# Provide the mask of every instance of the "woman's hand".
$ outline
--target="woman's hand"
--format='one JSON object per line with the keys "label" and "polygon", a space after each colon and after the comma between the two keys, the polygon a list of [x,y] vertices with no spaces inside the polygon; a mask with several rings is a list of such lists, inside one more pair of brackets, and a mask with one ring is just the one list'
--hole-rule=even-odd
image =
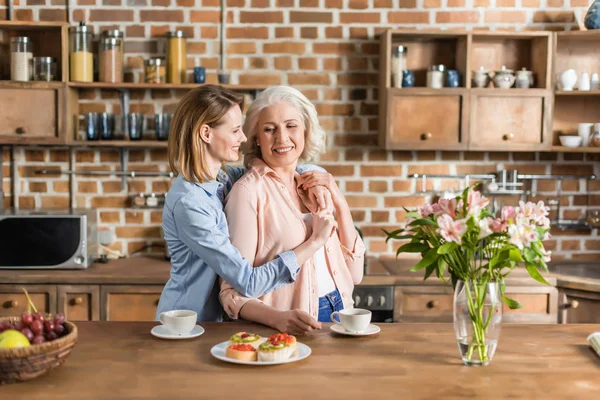
{"label": "woman's hand", "polygon": [[288,333],[294,335],[302,335],[305,333],[315,330],[321,329],[321,323],[307,313],[298,309],[287,311],[280,311],[273,327],[283,333]]}
{"label": "woman's hand", "polygon": [[315,186],[307,190],[309,198],[314,199],[318,205],[318,211],[326,211],[333,214],[334,209],[334,205],[330,191],[326,188],[322,186]]}
{"label": "woman's hand", "polygon": [[314,171],[310,171],[301,175],[303,179],[302,187],[304,190],[308,190],[312,188],[317,186],[321,186],[327,188],[331,195],[334,204],[336,208],[345,201],[344,197],[331,174],[324,172]]}
{"label": "woman's hand", "polygon": [[318,243],[320,247],[324,246],[327,241],[333,233],[334,233],[338,226],[337,222],[331,213],[325,211],[321,211],[313,215],[313,220],[312,233],[311,237],[314,241]]}

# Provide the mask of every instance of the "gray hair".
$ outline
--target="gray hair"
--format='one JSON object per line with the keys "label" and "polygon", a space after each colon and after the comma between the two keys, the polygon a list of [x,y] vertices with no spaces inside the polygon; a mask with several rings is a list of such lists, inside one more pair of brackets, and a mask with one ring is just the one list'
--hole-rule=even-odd
{"label": "gray hair", "polygon": [[242,151],[244,155],[244,165],[248,168],[254,158],[261,158],[261,153],[260,148],[256,143],[256,136],[258,132],[258,119],[261,112],[266,108],[282,102],[287,102],[296,108],[303,118],[303,122],[305,129],[305,148],[299,159],[302,162],[308,162],[314,160],[314,158],[325,150],[326,133],[319,123],[317,112],[315,106],[298,90],[288,86],[273,86],[260,93],[248,109],[243,127],[243,131],[247,137],[247,141],[242,146]]}

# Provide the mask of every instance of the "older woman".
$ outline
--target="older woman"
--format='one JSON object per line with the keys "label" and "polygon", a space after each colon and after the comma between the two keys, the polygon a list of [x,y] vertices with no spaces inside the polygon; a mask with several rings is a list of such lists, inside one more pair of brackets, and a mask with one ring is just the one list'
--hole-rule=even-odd
{"label": "older woman", "polygon": [[[234,319],[239,317],[264,324],[282,331],[300,334],[321,326],[318,322],[330,322],[331,312],[353,307],[352,287],[363,279],[364,246],[355,229],[348,204],[330,175],[311,173],[309,186],[319,182],[330,189],[335,210],[321,209],[301,191],[304,181],[296,172],[297,163],[309,161],[325,149],[325,133],[318,121],[317,112],[311,102],[296,89],[281,86],[270,88],[260,94],[249,108],[244,127],[249,139],[243,150],[248,171],[233,187],[226,201],[225,211],[228,219],[231,241],[255,267],[273,259],[278,253],[295,247],[311,235],[314,217],[334,218],[338,225],[324,246],[305,262],[295,282],[271,292],[255,300],[241,296],[226,281],[221,280],[220,300],[229,316]],[[289,319],[292,314],[299,318]]]}

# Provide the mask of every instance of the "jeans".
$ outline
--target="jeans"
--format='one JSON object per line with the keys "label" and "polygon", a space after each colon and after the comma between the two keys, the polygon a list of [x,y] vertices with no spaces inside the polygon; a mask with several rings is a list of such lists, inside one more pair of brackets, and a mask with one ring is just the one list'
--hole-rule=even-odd
{"label": "jeans", "polygon": [[337,289],[319,298],[319,309],[318,322],[332,322],[331,318],[331,314],[335,311],[341,311],[343,308],[343,304],[340,292]]}

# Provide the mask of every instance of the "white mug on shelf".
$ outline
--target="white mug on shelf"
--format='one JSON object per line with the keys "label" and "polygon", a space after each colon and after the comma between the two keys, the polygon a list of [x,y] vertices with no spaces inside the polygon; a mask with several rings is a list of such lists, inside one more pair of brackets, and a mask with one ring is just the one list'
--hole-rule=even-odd
{"label": "white mug on shelf", "polygon": [[593,73],[591,76],[591,82],[590,86],[591,90],[598,90],[600,87],[600,82],[598,73]]}
{"label": "white mug on shelf", "polygon": [[574,87],[577,82],[577,74],[575,70],[573,69],[569,69],[564,71],[560,74],[560,81],[561,87],[563,91],[572,91]]}
{"label": "white mug on shelf", "polygon": [[581,91],[589,91],[590,89],[590,78],[588,73],[587,72],[583,72],[580,77],[579,80],[578,89]]}
{"label": "white mug on shelf", "polygon": [[582,138],[582,141],[581,146],[584,147],[588,146],[594,125],[593,123],[579,123],[578,126],[578,136]]}

